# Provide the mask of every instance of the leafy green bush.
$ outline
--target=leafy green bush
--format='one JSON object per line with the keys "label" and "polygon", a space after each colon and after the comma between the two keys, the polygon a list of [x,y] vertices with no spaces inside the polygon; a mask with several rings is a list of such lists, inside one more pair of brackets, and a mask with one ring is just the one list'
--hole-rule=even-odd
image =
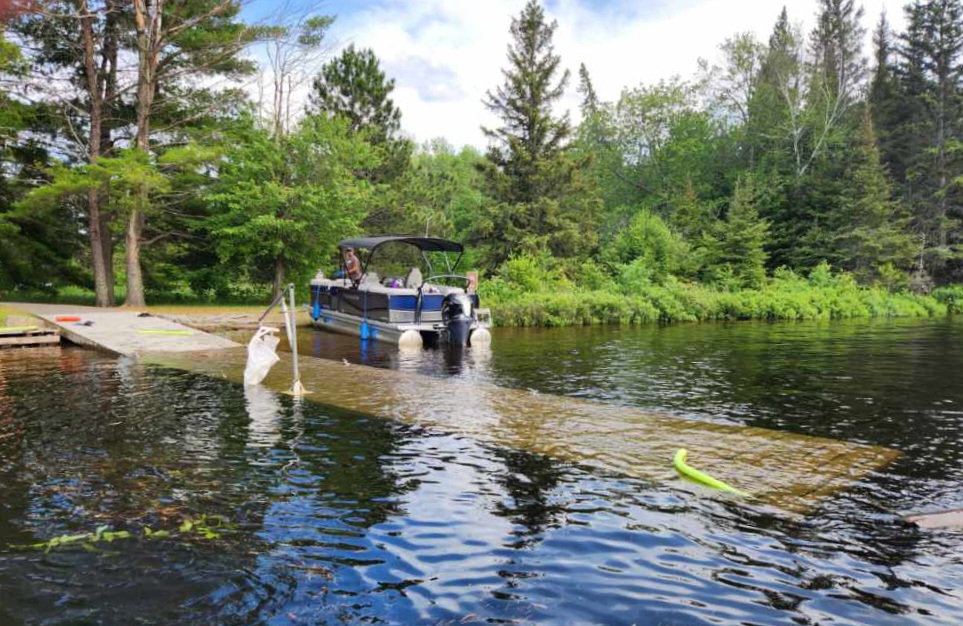
{"label": "leafy green bush", "polygon": [[909,288],[910,282],[908,274],[891,263],[887,262],[877,267],[876,272],[878,277],[875,282],[880,287],[889,291],[903,291]]}
{"label": "leafy green bush", "polygon": [[683,273],[690,250],[688,244],[659,217],[648,209],[642,209],[632,217],[627,227],[617,235],[611,245],[602,252],[602,260],[612,265],[631,265],[640,270],[644,268],[649,280],[659,281],[669,275]]}
{"label": "leafy green bush", "polygon": [[643,258],[638,258],[628,263],[618,267],[618,285],[622,292],[628,294],[633,294],[638,293],[651,286],[657,278],[657,269],[651,265],[649,261]]}
{"label": "leafy green bush", "polygon": [[669,275],[659,284],[648,282],[648,275],[640,263],[628,263],[620,275],[621,294],[606,290],[575,289],[563,281],[542,292],[490,288],[491,300],[482,300],[492,308],[496,324],[507,326],[548,326],[720,320],[824,320],[863,317],[920,317],[945,315],[950,308],[963,306],[963,287],[943,288],[933,297],[891,292],[879,287],[861,287],[848,272],[834,273],[827,264],[819,265],[805,278],[788,269],[779,269],[763,287],[757,289],[725,290],[704,285],[684,283]]}
{"label": "leafy green bush", "polygon": [[557,268],[552,257],[547,254],[535,255],[523,253],[511,257],[498,269],[498,275],[506,282],[516,286],[522,291],[535,292],[554,290],[559,286],[570,287],[567,280]]}
{"label": "leafy green bush", "polygon": [[576,283],[580,289],[588,291],[615,291],[619,288],[611,271],[601,264],[593,260],[589,259],[582,262],[576,269],[574,278]]}
{"label": "leafy green bush", "polygon": [[932,293],[933,298],[947,307],[950,312],[955,313],[959,313],[963,312],[963,285],[951,285],[935,289]]}

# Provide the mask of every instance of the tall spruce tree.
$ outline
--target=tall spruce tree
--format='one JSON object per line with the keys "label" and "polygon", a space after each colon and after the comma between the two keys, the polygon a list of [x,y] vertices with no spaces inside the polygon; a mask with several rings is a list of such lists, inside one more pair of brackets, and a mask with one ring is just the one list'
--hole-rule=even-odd
{"label": "tall spruce tree", "polygon": [[601,104],[590,75],[587,68],[583,62],[579,67],[579,76],[578,93],[582,97],[581,106],[581,113],[583,117],[597,115]]}
{"label": "tall spruce tree", "polygon": [[900,95],[905,116],[896,134],[906,143],[897,147],[906,160],[906,172],[903,184],[903,196],[911,208],[915,229],[923,242],[925,266],[941,280],[949,279],[962,270],[960,246],[963,241],[963,197],[957,181],[963,162],[963,156],[958,147],[963,136],[960,119],[963,115],[963,3],[958,0],[919,0],[906,7],[907,27],[901,52],[899,79]]}
{"label": "tall spruce tree", "polygon": [[803,143],[805,138],[804,117],[806,82],[802,35],[790,21],[787,10],[784,6],[773,28],[765,54],[760,65],[759,76],[749,103],[748,134],[759,157],[759,164],[793,176],[802,167]]}
{"label": "tall spruce tree", "polygon": [[905,169],[901,159],[895,131],[903,118],[900,109],[899,89],[895,64],[895,54],[893,36],[884,11],[873,34],[874,52],[874,63],[867,101],[870,107],[873,126],[877,139],[881,161],[891,175],[898,180],[902,179]]}
{"label": "tall spruce tree", "polygon": [[506,81],[493,92],[489,91],[484,102],[487,108],[500,118],[503,125],[495,129],[482,128],[492,144],[488,154],[489,160],[509,177],[509,186],[502,199],[509,202],[531,203],[544,195],[550,182],[544,174],[545,166],[562,154],[572,133],[568,115],[556,116],[552,107],[563,95],[570,76],[569,70],[561,71],[561,57],[555,53],[552,39],[558,22],[548,22],[544,10],[537,0],[529,0],[518,18],[513,18],[510,30],[513,41],[508,50],[509,68],[502,71]]}
{"label": "tall spruce tree", "polygon": [[869,282],[879,278],[881,269],[886,266],[906,271],[910,269],[915,250],[914,240],[908,230],[908,221],[898,202],[893,200],[891,184],[881,163],[871,117],[868,110],[863,114],[859,132],[847,154],[847,164],[838,205],[831,214],[829,226],[832,232],[832,245],[837,266],[853,272],[860,281]]}
{"label": "tall spruce tree", "polygon": [[502,125],[495,129],[482,128],[491,143],[487,155],[490,192],[498,202],[480,226],[475,238],[489,242],[488,257],[492,265],[498,264],[519,248],[531,251],[546,249],[558,256],[572,256],[593,246],[594,220],[600,204],[581,172],[569,144],[573,132],[567,114],[559,116],[552,109],[563,94],[570,77],[568,70],[561,70],[561,58],[555,53],[552,41],[558,23],[547,21],[544,10],[537,0],[529,0],[518,17],[513,18],[510,29],[512,41],[508,49],[509,68],[502,70],[506,82],[486,94],[485,105],[500,118]]}
{"label": "tall spruce tree", "polygon": [[709,278],[741,288],[756,288],[762,286],[765,279],[765,266],[767,254],[764,248],[769,233],[770,223],[760,217],[758,207],[762,198],[763,189],[753,176],[748,175],[738,181],[725,218],[717,222],[713,233],[704,235],[705,260]]}

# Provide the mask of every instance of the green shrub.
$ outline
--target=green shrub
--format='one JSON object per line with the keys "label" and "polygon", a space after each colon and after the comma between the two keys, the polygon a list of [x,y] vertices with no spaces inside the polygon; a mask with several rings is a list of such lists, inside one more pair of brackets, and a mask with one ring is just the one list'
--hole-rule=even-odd
{"label": "green shrub", "polygon": [[817,266],[806,279],[788,269],[775,270],[774,277],[762,288],[735,290],[684,283],[669,275],[660,283],[647,282],[647,275],[640,263],[629,263],[620,275],[621,291],[580,289],[545,292],[509,290],[497,283],[489,291],[494,298],[482,301],[492,308],[496,324],[508,326],[549,326],[723,320],[824,320],[863,317],[919,317],[944,315],[963,306],[963,287],[942,288],[931,296],[917,296],[904,292],[894,293],[879,287],[860,287],[849,273],[833,273],[827,264]]}
{"label": "green shrub", "polygon": [[514,256],[501,265],[497,274],[506,282],[516,286],[522,291],[529,292],[555,291],[560,288],[571,289],[571,284],[558,270],[551,256],[547,254],[535,255],[523,253]]}
{"label": "green shrub", "polygon": [[889,291],[903,291],[909,288],[910,284],[909,275],[904,271],[896,267],[891,263],[887,262],[876,268],[877,278],[876,285]]}
{"label": "green shrub", "polygon": [[945,305],[950,312],[955,313],[959,313],[963,312],[963,285],[951,285],[935,289],[932,293],[932,297],[941,304]]}
{"label": "green shrub", "polygon": [[642,209],[633,216],[626,228],[617,235],[611,245],[602,252],[602,260],[612,265],[634,265],[638,268],[644,268],[648,278],[659,281],[671,274],[678,274],[683,270],[690,252],[688,244],[659,217],[648,209]]}
{"label": "green shrub", "polygon": [[618,285],[622,292],[626,294],[636,294],[646,289],[652,284],[656,277],[656,270],[646,259],[638,258],[627,264],[622,265],[618,267]]}
{"label": "green shrub", "polygon": [[574,278],[576,283],[580,289],[587,291],[616,291],[618,286],[612,272],[602,264],[590,259],[584,261],[577,267]]}

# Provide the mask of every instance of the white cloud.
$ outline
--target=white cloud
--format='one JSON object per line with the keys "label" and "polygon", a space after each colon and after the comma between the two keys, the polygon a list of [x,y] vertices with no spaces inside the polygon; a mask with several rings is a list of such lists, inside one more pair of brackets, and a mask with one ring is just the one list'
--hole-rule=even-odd
{"label": "white cloud", "polygon": [[[456,145],[485,145],[480,126],[498,124],[482,103],[486,90],[494,89],[502,81],[501,70],[505,65],[511,18],[521,11],[525,0],[380,0],[339,16],[335,32],[340,41],[374,49],[390,77],[396,78],[395,100],[403,112],[403,129],[421,142],[440,135]],[[716,58],[719,43],[736,32],[751,31],[765,41],[784,3],[792,20],[810,29],[817,9],[815,0],[695,0],[652,7],[628,0],[552,0],[545,9],[559,23],[554,42],[565,66],[574,74],[562,108],[575,109],[576,70],[582,61],[587,65],[601,99],[615,100],[623,88],[674,76],[690,77],[696,70],[698,58]],[[902,0],[865,0],[864,26],[870,33],[885,6],[891,25],[902,25]],[[866,55],[871,53],[867,36]]]}

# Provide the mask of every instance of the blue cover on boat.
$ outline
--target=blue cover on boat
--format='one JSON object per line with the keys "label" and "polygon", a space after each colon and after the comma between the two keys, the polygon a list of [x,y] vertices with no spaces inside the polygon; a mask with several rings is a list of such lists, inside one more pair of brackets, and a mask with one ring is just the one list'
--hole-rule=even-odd
{"label": "blue cover on boat", "polygon": [[[390,309],[404,311],[415,311],[417,303],[417,297],[410,295],[391,295],[389,302]],[[440,294],[426,294],[422,296],[422,311],[437,311],[441,309],[445,296]]]}

